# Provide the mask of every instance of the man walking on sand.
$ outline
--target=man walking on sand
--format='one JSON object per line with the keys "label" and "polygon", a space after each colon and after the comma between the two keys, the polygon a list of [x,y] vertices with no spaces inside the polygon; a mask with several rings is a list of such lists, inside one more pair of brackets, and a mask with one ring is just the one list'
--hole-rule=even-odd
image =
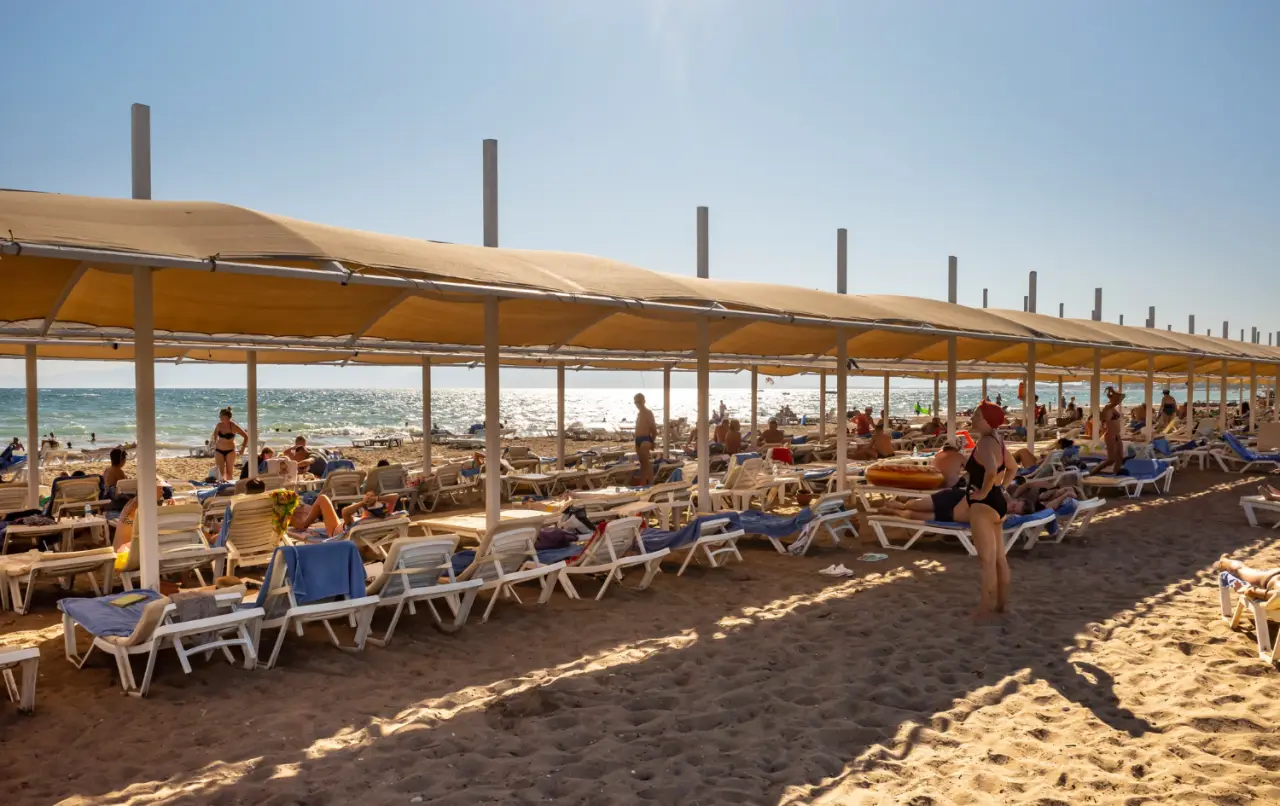
{"label": "man walking on sand", "polygon": [[638,410],[635,427],[635,446],[640,466],[639,475],[639,481],[641,485],[646,486],[652,484],[653,476],[651,453],[656,441],[657,432],[655,418],[652,412],[645,406],[645,396],[639,393],[634,396],[634,402]]}

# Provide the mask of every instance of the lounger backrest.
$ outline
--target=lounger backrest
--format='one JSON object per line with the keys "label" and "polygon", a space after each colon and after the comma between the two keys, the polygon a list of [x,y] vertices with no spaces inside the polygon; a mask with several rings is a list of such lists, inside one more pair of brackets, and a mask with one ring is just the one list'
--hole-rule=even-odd
{"label": "lounger backrest", "polygon": [[531,527],[521,527],[501,531],[491,536],[485,556],[477,558],[478,566],[474,577],[488,581],[499,577],[495,562],[500,565],[503,573],[511,573],[519,570],[525,563],[538,564],[535,546],[537,530]]}
{"label": "lounger backrest", "polygon": [[126,478],[118,481],[115,488],[117,495],[123,497],[127,496],[132,497],[136,496],[138,491],[138,482],[136,478]]}
{"label": "lounger backrest", "polygon": [[509,446],[507,450],[509,458],[516,459],[534,458],[531,449],[527,446],[512,445],[514,446]]}
{"label": "lounger backrest", "polygon": [[367,489],[379,494],[387,490],[399,490],[408,487],[407,475],[403,466],[396,464],[375,468],[369,477]]}
{"label": "lounger backrest", "polygon": [[51,510],[54,517],[59,516],[64,508],[74,514],[76,508],[90,502],[95,502],[101,499],[102,476],[98,475],[68,478],[57,480]]}
{"label": "lounger backrest", "polygon": [[718,518],[702,521],[699,525],[699,532],[700,536],[714,535],[731,531],[730,527],[731,523],[729,518]]}
{"label": "lounger backrest", "polygon": [[820,516],[835,513],[843,510],[845,506],[846,496],[844,493],[831,493],[823,496],[811,506],[815,516]]}
{"label": "lounger backrest", "polygon": [[599,537],[591,541],[583,553],[577,560],[576,564],[587,566],[610,562],[627,555],[639,540],[644,521],[638,517],[625,517],[608,523]]}
{"label": "lounger backrest", "polygon": [[276,531],[273,520],[274,500],[269,492],[255,495],[233,498],[230,503],[232,519],[227,535],[227,545],[235,549],[241,557],[264,555],[269,555],[281,541],[282,535]]}
{"label": "lounger backrest", "polygon": [[650,502],[673,502],[679,500],[687,500],[691,497],[692,485],[684,482],[670,482],[662,484],[655,485],[646,492],[644,498]]}
{"label": "lounger backrest", "polygon": [[0,485],[0,514],[26,509],[26,501],[28,493],[28,485]]}
{"label": "lounger backrest", "polygon": [[1223,435],[1224,440],[1229,447],[1241,458],[1247,461],[1253,461],[1255,456],[1235,435],[1228,432]]}
{"label": "lounger backrest", "polygon": [[123,646],[129,647],[144,644],[150,641],[156,629],[163,622],[166,611],[172,603],[168,597],[161,597],[147,603],[144,607],[138,621],[130,635],[122,642]]}
{"label": "lounger backrest", "polygon": [[365,543],[371,546],[388,542],[395,539],[407,537],[409,522],[408,514],[400,514],[391,517],[381,518],[374,518],[366,517],[352,525],[345,533],[345,538],[351,540]]}
{"label": "lounger backrest", "polygon": [[[451,559],[459,539],[456,535],[411,538],[403,537],[395,540],[390,546],[383,574],[370,586],[367,593],[385,598],[401,595],[411,588],[416,589],[428,588],[453,579]],[[407,570],[413,573],[396,573]]]}
{"label": "lounger backrest", "polygon": [[322,488],[322,493],[331,498],[337,496],[348,497],[361,496],[366,474],[362,471],[352,470],[336,470],[329,473]]}
{"label": "lounger backrest", "polygon": [[[256,478],[263,483],[265,491],[268,492],[285,488],[285,481],[283,476],[276,474],[259,474]],[[246,493],[248,484],[251,479],[240,479],[235,482],[236,495],[242,495]]]}
{"label": "lounger backrest", "polygon": [[[191,503],[171,506],[162,506],[157,509],[157,525],[159,554],[162,559],[168,553],[186,552],[208,549],[208,544],[205,540],[201,529],[204,516],[204,506],[198,503]],[[125,571],[140,571],[140,552],[131,550],[127,554],[127,565]]]}
{"label": "lounger backrest", "polygon": [[763,466],[763,460],[759,458],[751,458],[743,461],[739,467],[740,471],[737,477],[732,481],[727,477],[724,486],[731,489],[746,489],[754,486]]}
{"label": "lounger backrest", "polygon": [[441,488],[455,486],[459,483],[461,468],[459,465],[445,465],[436,469],[431,477],[430,485],[434,487]]}

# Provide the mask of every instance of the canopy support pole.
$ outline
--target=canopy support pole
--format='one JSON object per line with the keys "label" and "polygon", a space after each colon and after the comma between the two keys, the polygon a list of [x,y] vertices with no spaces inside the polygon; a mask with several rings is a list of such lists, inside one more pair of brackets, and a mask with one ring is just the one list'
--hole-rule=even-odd
{"label": "canopy support pole", "polygon": [[1275,372],[1275,382],[1271,391],[1268,401],[1272,406],[1272,422],[1280,422],[1280,364],[1277,364]]}
{"label": "canopy support pole", "polygon": [[1227,421],[1226,417],[1228,394],[1227,390],[1228,384],[1227,369],[1228,371],[1228,362],[1224,359],[1221,364],[1220,404],[1218,422],[1218,429],[1225,434]]}
{"label": "canopy support pole", "polygon": [[1195,360],[1189,360],[1187,374],[1186,415],[1186,426],[1194,437],[1196,426],[1196,421],[1194,409],[1195,403]]}
{"label": "canopy support pole", "polygon": [[948,337],[947,385],[947,427],[948,443],[956,445],[957,419],[957,343],[956,337]]}
{"label": "canopy support pole", "polygon": [[1257,423],[1256,416],[1257,410],[1258,384],[1256,363],[1250,362],[1250,386],[1249,401],[1250,405],[1249,414],[1249,430],[1251,434],[1256,431]]}
{"label": "canopy support pole", "polygon": [[34,509],[39,507],[42,456],[43,452],[38,419],[39,412],[38,393],[37,346],[29,343],[25,348],[25,364],[26,386],[25,394],[27,437],[27,507]]}
{"label": "canopy support pole", "polygon": [[1093,441],[1101,442],[1102,438],[1100,431],[1101,391],[1101,350],[1096,348],[1093,352],[1093,370],[1090,385],[1091,433]]}
{"label": "canopy support pole", "polygon": [[1147,356],[1147,382],[1143,387],[1143,392],[1147,399],[1143,402],[1147,404],[1147,417],[1142,429],[1143,434],[1147,436],[1148,443],[1156,436],[1156,356]]}
{"label": "canopy support pole", "polygon": [[557,466],[559,470],[564,470],[566,461],[565,450],[566,446],[565,429],[565,401],[566,381],[565,366],[563,362],[559,362],[556,367],[557,391]]}
{"label": "canopy support pole", "polygon": [[838,328],[836,332],[837,396],[837,405],[838,421],[836,434],[837,490],[842,493],[848,489],[847,476],[848,448],[847,395],[847,352],[848,348],[846,334],[843,328]]}
{"label": "canopy support pole", "polygon": [[751,415],[750,426],[751,440],[754,442],[758,437],[758,368],[754,365],[751,370]]}
{"label": "canopy support pole", "polygon": [[1057,384],[1057,409],[1060,417],[1065,410],[1066,406],[1064,399],[1064,382],[1060,377]]}
{"label": "canopy support pole", "polygon": [[890,415],[890,375],[885,372],[883,380],[883,406],[882,421],[886,432],[890,431],[889,419]]}
{"label": "canopy support pole", "polygon": [[671,406],[670,402],[671,378],[671,366],[666,366],[663,371],[663,458],[667,460],[670,456],[671,433],[670,424]]}
{"label": "canopy support pole", "polygon": [[136,434],[137,502],[137,520],[133,543],[140,551],[140,579],[142,588],[158,589],[159,585],[157,510],[155,392],[154,323],[152,271],[149,267],[135,267],[133,274],[134,341]]}
{"label": "canopy support pole", "polygon": [[984,375],[981,379],[981,397],[983,401],[986,401],[988,397],[988,378]]}
{"label": "canopy support pole", "polygon": [[825,440],[826,434],[826,399],[827,377],[825,371],[819,372],[819,398],[820,396],[819,406],[818,438],[820,442]]}
{"label": "canopy support pole", "polygon": [[484,370],[485,392],[485,478],[486,526],[487,534],[493,534],[500,522],[502,484],[500,402],[499,315],[498,298],[486,297],[484,303],[484,347],[485,351]]}
{"label": "canopy support pole", "polygon": [[697,499],[699,512],[711,512],[710,484],[709,395],[709,322],[704,318],[697,320],[696,372],[697,376],[697,459],[698,463],[697,480]]}
{"label": "canopy support pole", "polygon": [[1028,354],[1024,410],[1024,422],[1026,430],[1027,447],[1033,453],[1035,452],[1036,434],[1036,347],[1034,343],[1028,345]]}
{"label": "canopy support pole", "polygon": [[432,473],[432,420],[431,413],[432,379],[431,358],[427,356],[422,356],[422,408],[421,412],[423,441],[423,462],[424,478]]}
{"label": "canopy support pole", "polygon": [[248,429],[247,451],[249,455],[245,458],[248,468],[248,478],[252,479],[258,476],[258,459],[260,451],[258,444],[258,395],[257,372],[257,351],[251,350],[246,352],[247,394],[247,419]]}
{"label": "canopy support pole", "polygon": [[940,379],[938,375],[934,373],[933,380],[933,395],[932,416],[936,417],[939,416],[941,407],[940,386]]}

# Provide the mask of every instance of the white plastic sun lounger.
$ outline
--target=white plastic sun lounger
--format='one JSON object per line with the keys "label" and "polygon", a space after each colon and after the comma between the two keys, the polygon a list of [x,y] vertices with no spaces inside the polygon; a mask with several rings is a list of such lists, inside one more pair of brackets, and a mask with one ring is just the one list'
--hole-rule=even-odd
{"label": "white plastic sun lounger", "polygon": [[458,576],[462,579],[480,578],[484,583],[480,589],[494,591],[482,617],[482,623],[487,620],[499,599],[509,596],[517,601],[521,601],[514,587],[522,582],[537,581],[542,586],[538,604],[545,604],[553,593],[559,576],[565,568],[565,561],[548,564],[539,562],[535,546],[538,530],[532,526],[504,529],[486,534],[471,565]]}
{"label": "white plastic sun lounger", "polygon": [[572,599],[581,599],[571,579],[572,575],[605,575],[595,599],[599,601],[615,578],[621,585],[624,570],[636,566],[644,567],[644,576],[636,589],[646,589],[660,570],[661,560],[670,553],[667,548],[647,553],[640,535],[645,526],[641,517],[626,517],[608,523],[600,533],[589,541],[583,552],[569,562],[559,576],[559,580],[567,595]]}
{"label": "white plastic sun lounger", "polygon": [[[90,626],[77,621],[68,608],[63,611],[64,645],[67,659],[81,669],[96,648],[114,657],[124,692],[134,696],[145,696],[149,688],[157,656],[162,648],[173,647],[185,674],[191,674],[190,657],[203,653],[208,657],[218,648],[229,662],[235,663],[230,647],[239,646],[243,651],[245,669],[253,669],[256,661],[256,627],[264,616],[260,608],[235,609],[243,595],[243,589],[231,589],[226,593],[213,593],[217,606],[228,609],[214,616],[182,622],[173,621],[178,607],[167,597],[156,598],[142,606],[142,614],[130,635],[96,635]],[[130,661],[132,655],[147,654],[146,669],[140,685],[136,680]],[[83,656],[78,653],[76,631],[77,626],[93,637],[90,646]],[[126,593],[102,598],[98,601],[132,595]],[[71,600],[62,600],[60,607]]]}
{"label": "white plastic sun lounger", "polygon": [[1232,630],[1239,630],[1246,611],[1252,611],[1259,659],[1275,665],[1280,656],[1271,639],[1269,622],[1273,620],[1280,621],[1280,592],[1272,591],[1263,598],[1258,598],[1263,592],[1251,586],[1242,585],[1233,608],[1231,600],[1232,582],[1235,578],[1228,572],[1219,572],[1221,614]]}
{"label": "white plastic sun lounger", "polygon": [[693,542],[685,546],[674,549],[675,552],[685,552],[685,556],[676,576],[682,575],[690,564],[695,561],[700,551],[707,565],[713,568],[723,566],[731,557],[740,561],[744,560],[736,545],[738,540],[744,537],[745,533],[742,529],[729,529],[730,519],[726,517],[707,520],[699,524],[699,537]]}
{"label": "white plastic sun lounger", "polygon": [[[101,595],[111,590],[115,552],[109,546],[95,549],[67,552],[40,552],[34,550],[25,554],[4,556],[0,561],[0,609],[12,609],[19,615],[25,614],[30,608],[32,597],[37,584],[49,578],[64,580],[66,589],[73,587],[76,576],[85,574],[95,595]],[[103,579],[100,585],[98,577],[99,573]]]}
{"label": "white plastic sun lounger", "polygon": [[[1256,527],[1260,526],[1257,513],[1261,511],[1280,515],[1280,501],[1275,501],[1260,495],[1241,496],[1240,502],[1250,526]],[[1280,517],[1270,528],[1280,529]]]}
{"label": "white plastic sun lounger", "polygon": [[[40,653],[38,647],[21,647],[17,648],[0,649],[0,675],[3,679],[8,696],[11,701],[18,703],[19,710],[25,713],[33,713],[35,708],[36,686]],[[20,673],[20,682],[13,677],[15,668]]]}
{"label": "white plastic sun lounger", "polygon": [[[446,632],[456,632],[465,624],[479,589],[485,584],[479,579],[457,582],[452,561],[453,553],[459,541],[457,536],[401,538],[391,543],[386,558],[368,588],[368,593],[378,597],[378,607],[395,607],[384,635],[370,636],[368,640],[378,646],[385,646],[390,640],[406,607],[411,615],[416,615],[416,605],[425,604],[438,628]],[[441,618],[435,606],[435,600],[441,600],[450,608],[452,620],[447,622]]]}
{"label": "white plastic sun lounger", "polygon": [[1060,543],[1067,537],[1074,534],[1081,534],[1087,529],[1095,514],[1107,504],[1103,498],[1091,498],[1076,501],[1076,507],[1069,515],[1057,517],[1057,532],[1053,534],[1036,530],[1027,533],[1024,548],[1028,550],[1032,548],[1038,543]]}
{"label": "white plastic sun lounger", "polygon": [[[846,502],[850,501],[850,493],[827,493],[811,506],[816,518],[808,526],[818,531],[813,538],[806,542],[798,556],[803,556],[819,534],[825,533],[830,539],[833,547],[839,546],[841,534],[846,534],[852,539],[856,540],[859,534],[854,520],[857,515],[856,508],[845,508]],[[778,541],[774,541],[776,549],[780,545]]]}
{"label": "white plastic sun lounger", "polygon": [[1156,475],[1130,476],[1087,475],[1082,478],[1081,482],[1086,491],[1121,490],[1131,499],[1139,498],[1146,486],[1150,485],[1156,494],[1168,494],[1175,470],[1171,464]]}
{"label": "white plastic sun lounger", "polygon": [[[224,547],[210,547],[203,536],[201,528],[204,510],[200,503],[191,503],[157,508],[157,524],[159,548],[159,572],[161,577],[191,571],[201,586],[206,584],[200,569],[224,558],[228,550]],[[124,590],[132,590],[140,577],[140,554],[130,549],[126,565],[119,574]]]}
{"label": "white plastic sun lounger", "polygon": [[[970,555],[977,556],[977,552],[972,540],[972,530],[968,523],[928,521],[924,522],[910,519],[879,515],[868,517],[868,522],[872,527],[881,546],[886,549],[907,550],[921,538],[927,536],[956,538]],[[1037,533],[1056,518],[1052,511],[1047,510],[1036,514],[1007,520],[1003,529],[1004,549],[1006,554],[1018,540],[1033,531]],[[893,544],[885,530],[895,528],[911,532],[909,538],[901,545]]]}

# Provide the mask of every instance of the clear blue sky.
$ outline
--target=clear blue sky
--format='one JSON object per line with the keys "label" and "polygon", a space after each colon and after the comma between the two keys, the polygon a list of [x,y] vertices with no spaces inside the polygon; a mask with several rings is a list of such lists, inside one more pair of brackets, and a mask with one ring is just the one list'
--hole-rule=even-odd
{"label": "clear blue sky", "polygon": [[[712,275],[834,288],[834,229],[851,229],[851,291],[945,297],[947,254],[960,256],[961,302],[978,305],[988,285],[993,307],[1020,307],[1029,269],[1040,271],[1040,310],[1087,317],[1095,285],[1105,287],[1105,318],[1141,322],[1154,304],[1159,325],[1185,329],[1189,312],[1205,327],[1279,329],[1280,196],[1280,2],[1146,0],[1079,2],[749,2],[279,2],[22,3],[6,6],[0,62],[7,119],[0,129],[0,186],[105,196],[128,195],[130,102],[152,104],[155,198],[224,201],[328,223],[449,241],[480,241],[480,140],[500,139],[502,244],[598,253],[658,270],[694,273],[694,206],[710,205]],[[416,385],[416,372],[312,369],[271,372],[273,385]],[[241,385],[242,368],[161,370],[161,382],[177,385]],[[131,384],[131,367],[79,376],[101,384]],[[477,374],[442,370],[438,385],[476,385]],[[517,386],[553,382],[550,373],[505,372]],[[21,384],[20,367],[0,360],[0,384]],[[70,382],[72,367],[44,366],[49,383]]]}

